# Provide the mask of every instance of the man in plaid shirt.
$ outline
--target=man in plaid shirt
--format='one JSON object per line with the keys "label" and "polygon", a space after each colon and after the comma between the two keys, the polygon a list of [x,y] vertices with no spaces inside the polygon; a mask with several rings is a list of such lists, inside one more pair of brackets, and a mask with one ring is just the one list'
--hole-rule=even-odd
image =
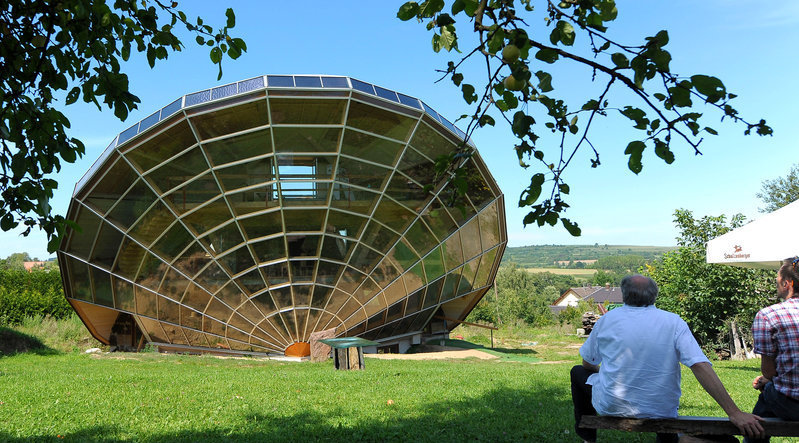
{"label": "man in plaid shirt", "polygon": [[[761,355],[761,375],[754,379],[753,387],[761,391],[752,413],[762,417],[777,417],[789,420],[799,420],[799,258],[786,260],[777,273],[777,292],[779,297],[785,301],[766,307],[757,313],[752,327],[754,342],[754,352]],[[768,439],[760,440],[746,439],[750,442],[768,441]]]}

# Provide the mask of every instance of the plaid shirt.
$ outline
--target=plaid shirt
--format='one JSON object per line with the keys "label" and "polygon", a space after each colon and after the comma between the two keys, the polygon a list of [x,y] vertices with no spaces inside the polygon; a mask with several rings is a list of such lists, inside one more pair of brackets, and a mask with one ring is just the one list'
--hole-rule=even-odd
{"label": "plaid shirt", "polygon": [[752,328],[754,343],[754,352],[775,358],[777,375],[772,380],[776,390],[791,398],[799,399],[799,298],[792,298],[783,302],[766,307],[757,313]]}

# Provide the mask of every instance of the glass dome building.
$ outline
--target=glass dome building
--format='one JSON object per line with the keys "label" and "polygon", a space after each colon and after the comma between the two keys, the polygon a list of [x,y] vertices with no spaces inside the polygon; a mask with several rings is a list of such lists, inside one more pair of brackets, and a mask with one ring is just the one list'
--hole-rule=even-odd
{"label": "glass dome building", "polygon": [[430,337],[442,337],[465,318],[492,284],[507,241],[503,196],[478,153],[461,161],[468,192],[460,195],[450,175],[434,182],[434,161],[459,146],[466,135],[421,100],[348,77],[267,75],[183,96],[119,134],[75,187],[67,217],[82,228],[68,232],[57,252],[67,298],[94,337],[107,344],[136,349],[146,342],[171,351],[307,355],[310,334],[332,329],[335,336],[360,336],[401,351]]}

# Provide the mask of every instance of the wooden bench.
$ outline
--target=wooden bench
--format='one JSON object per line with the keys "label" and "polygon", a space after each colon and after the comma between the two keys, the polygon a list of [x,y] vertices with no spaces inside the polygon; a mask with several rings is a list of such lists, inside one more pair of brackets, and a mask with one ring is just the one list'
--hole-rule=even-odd
{"label": "wooden bench", "polygon": [[[741,435],[740,430],[730,422],[728,418],[716,417],[685,416],[669,419],[642,419],[606,416],[593,416],[587,415],[582,417],[580,427],[596,429],[611,429],[634,432],[677,433],[690,436],[699,435]],[[765,418],[762,425],[768,436],[799,436],[799,422],[793,421],[786,421],[775,418]]]}

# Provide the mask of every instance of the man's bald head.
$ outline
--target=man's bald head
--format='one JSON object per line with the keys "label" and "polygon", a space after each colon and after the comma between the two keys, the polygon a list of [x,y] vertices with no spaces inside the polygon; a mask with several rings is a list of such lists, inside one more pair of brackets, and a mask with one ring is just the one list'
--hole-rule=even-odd
{"label": "man's bald head", "polygon": [[625,277],[621,283],[621,288],[624,304],[632,306],[648,306],[654,304],[656,298],[658,294],[658,289],[657,285],[653,279],[642,275],[637,274]]}

